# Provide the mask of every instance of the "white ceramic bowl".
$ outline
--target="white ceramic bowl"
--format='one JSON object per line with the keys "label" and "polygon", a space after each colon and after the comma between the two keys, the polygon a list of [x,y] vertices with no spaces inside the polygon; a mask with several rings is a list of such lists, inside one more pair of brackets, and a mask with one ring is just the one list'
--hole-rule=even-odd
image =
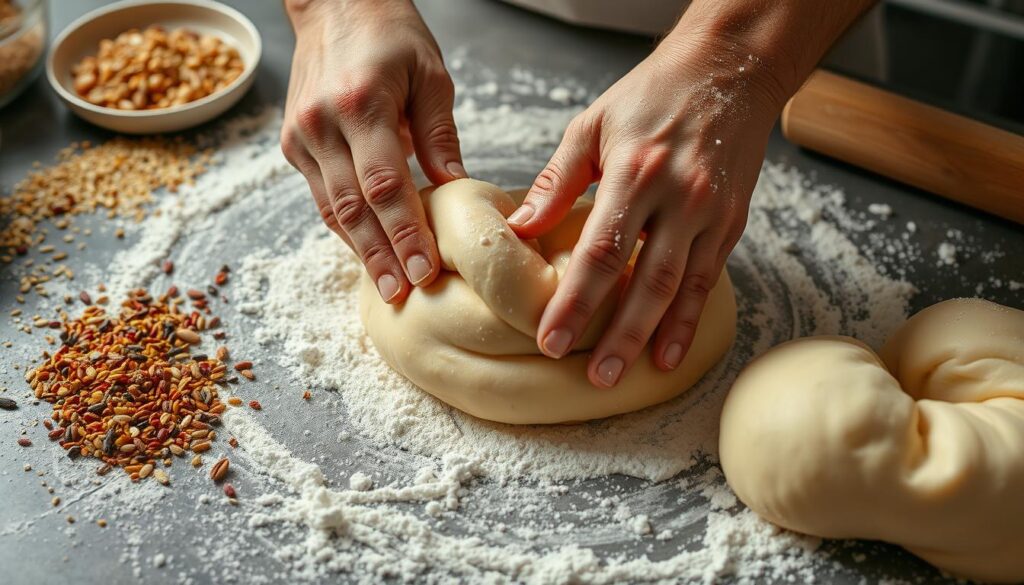
{"label": "white ceramic bowl", "polygon": [[[249,19],[233,8],[207,0],[126,0],[92,11],[70,24],[56,39],[46,62],[46,72],[49,83],[69,108],[85,120],[117,132],[132,134],[148,134],[178,131],[209,121],[233,106],[251,86],[261,56],[262,44],[258,31]],[[85,57],[96,54],[101,39],[112,39],[122,32],[134,28],[143,29],[151,25],[160,25],[167,29],[185,27],[199,33],[213,34],[239,51],[245,67],[244,72],[229,86],[204,98],[178,106],[148,110],[122,110],[94,105],[80,97],[73,89],[72,67]]]}

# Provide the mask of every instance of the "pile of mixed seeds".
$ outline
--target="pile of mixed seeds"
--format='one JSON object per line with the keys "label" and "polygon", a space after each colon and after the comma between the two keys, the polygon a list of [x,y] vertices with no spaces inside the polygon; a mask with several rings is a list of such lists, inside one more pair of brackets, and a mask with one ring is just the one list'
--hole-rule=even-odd
{"label": "pile of mixed seeds", "polygon": [[[79,303],[85,308],[75,317],[64,307],[56,308],[56,318],[23,315],[19,307],[9,313],[23,331],[42,330],[49,347],[40,359],[26,368],[25,379],[37,399],[49,403],[53,409],[42,421],[50,439],[57,442],[71,459],[95,458],[101,462],[96,471],[100,476],[121,467],[134,482],[151,478],[167,486],[172,482],[167,470],[175,458],[187,458],[198,469],[217,436],[220,416],[229,405],[243,404],[237,396],[220,399],[225,388],[244,379],[255,380],[252,361],[239,361],[229,368],[230,352],[223,344],[210,355],[197,350],[207,334],[222,344],[227,335],[211,306],[218,300],[227,301],[221,288],[228,284],[230,269],[226,264],[215,274],[205,290],[170,288],[158,295],[139,288],[130,292],[117,310],[110,310],[105,285],[64,298],[67,306]],[[143,218],[156,190],[176,191],[179,186],[190,183],[211,164],[212,151],[201,151],[185,140],[116,138],[96,147],[86,143],[63,149],[55,166],[43,168],[39,164],[8,196],[0,197],[0,212],[12,219],[0,231],[0,262],[11,263],[31,250],[52,256],[46,259],[26,258],[19,267],[26,269],[15,301],[25,303],[24,293],[34,290],[44,297],[48,296],[43,284],[58,275],[73,280],[74,274],[62,264],[51,270],[53,263],[67,258],[67,251],[46,243],[48,223],[67,232],[62,241],[72,243],[78,234],[91,235],[71,224],[75,215],[105,211],[107,217]],[[219,484],[228,477],[230,462],[223,456],[211,467],[210,478]],[[19,408],[14,398],[1,397],[0,408],[11,410]],[[231,503],[235,503],[236,489],[227,482],[221,487]],[[24,431],[17,444],[32,448],[32,440]],[[173,273],[174,264],[169,259],[160,266],[166,275]],[[119,239],[125,234],[120,228],[113,233]],[[261,409],[259,402],[251,401],[250,408]],[[239,443],[232,437],[228,443],[235,448]]]}
{"label": "pile of mixed seeds", "polygon": [[[71,224],[75,215],[104,211],[109,218],[122,217],[140,220],[145,217],[147,204],[153,201],[153,192],[162,187],[173,193],[183,184],[192,184],[195,178],[206,170],[211,161],[212,150],[199,152],[195,145],[182,139],[151,138],[133,139],[118,137],[99,145],[82,142],[60,150],[57,164],[45,167],[40,164],[13,188],[13,192],[0,198],[0,216],[11,219],[0,229],[0,263],[9,264],[34,249],[49,256],[51,266],[27,257],[22,263],[25,273],[20,278],[18,303],[24,302],[24,295],[33,291],[46,297],[45,283],[56,278],[74,279],[74,273],[63,262],[72,251],[72,245],[82,250],[86,245],[80,238],[91,236],[91,230],[80,230]],[[48,230],[41,223],[50,219],[53,226],[64,233],[59,242],[48,241]],[[122,238],[125,232],[118,227],[114,235]]]}

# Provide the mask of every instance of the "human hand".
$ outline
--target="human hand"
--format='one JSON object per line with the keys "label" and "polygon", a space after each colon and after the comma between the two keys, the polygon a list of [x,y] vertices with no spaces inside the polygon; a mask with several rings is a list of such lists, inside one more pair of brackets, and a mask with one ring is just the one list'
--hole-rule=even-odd
{"label": "human hand", "polygon": [[600,180],[594,206],[562,280],[541,319],[537,338],[540,349],[554,359],[568,353],[625,269],[639,238],[645,240],[612,322],[593,351],[587,371],[593,385],[613,387],[640,354],[657,327],[653,350],[654,363],[663,370],[676,369],[690,347],[708,292],[714,287],[724,264],[745,226],[750,196],[758,177],[768,136],[786,96],[758,62],[735,45],[710,43],[690,37],[665,43],[571,122],[558,149],[536,180],[522,206],[509,217],[509,223],[521,238],[537,237],[558,223],[592,182]]}
{"label": "human hand", "polygon": [[441,266],[435,240],[427,224],[419,195],[411,178],[401,135],[408,132],[421,167],[432,182],[438,185],[465,176],[452,112],[454,88],[434,39],[411,3],[406,0],[349,0],[341,2],[291,0],[287,8],[297,36],[281,138],[282,149],[288,161],[305,176],[323,221],[358,254],[385,302],[400,303],[409,295],[410,285],[427,286],[436,278]]}

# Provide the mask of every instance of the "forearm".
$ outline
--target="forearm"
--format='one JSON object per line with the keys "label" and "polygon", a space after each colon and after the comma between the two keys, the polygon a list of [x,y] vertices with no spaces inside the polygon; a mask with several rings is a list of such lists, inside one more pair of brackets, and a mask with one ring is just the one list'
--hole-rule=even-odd
{"label": "forearm", "polygon": [[874,0],[694,0],[658,49],[671,55],[692,55],[694,51],[712,53],[703,56],[710,62],[743,69],[749,79],[758,84],[774,105],[780,109],[785,102],[800,86],[832,45],[851,24],[873,4]]}

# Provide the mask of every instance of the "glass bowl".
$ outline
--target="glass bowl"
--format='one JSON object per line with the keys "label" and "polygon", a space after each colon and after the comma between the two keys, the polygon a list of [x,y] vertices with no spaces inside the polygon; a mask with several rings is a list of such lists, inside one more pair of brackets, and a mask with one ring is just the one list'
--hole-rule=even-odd
{"label": "glass bowl", "polygon": [[48,0],[0,0],[0,108],[12,100],[34,80],[41,70],[48,40]]}

